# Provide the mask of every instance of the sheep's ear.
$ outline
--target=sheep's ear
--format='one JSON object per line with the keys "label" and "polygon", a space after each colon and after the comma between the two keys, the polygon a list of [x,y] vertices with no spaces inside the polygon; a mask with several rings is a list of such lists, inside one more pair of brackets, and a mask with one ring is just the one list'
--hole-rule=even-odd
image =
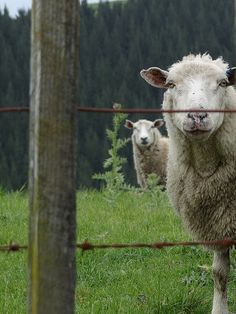
{"label": "sheep's ear", "polygon": [[167,75],[168,77],[168,72],[156,67],[152,67],[146,70],[145,69],[141,70],[140,74],[142,78],[148,82],[151,85],[155,87],[163,88],[167,88],[166,81]]}
{"label": "sheep's ear", "polygon": [[126,119],[125,124],[124,126],[129,129],[133,129],[133,122],[129,120],[127,120]]}
{"label": "sheep's ear", "polygon": [[234,85],[236,82],[236,67],[232,67],[234,68],[229,68],[226,72],[227,77],[229,82],[229,85]]}
{"label": "sheep's ear", "polygon": [[164,123],[163,119],[157,119],[153,122],[154,126],[154,127],[159,128],[163,125],[164,125]]}

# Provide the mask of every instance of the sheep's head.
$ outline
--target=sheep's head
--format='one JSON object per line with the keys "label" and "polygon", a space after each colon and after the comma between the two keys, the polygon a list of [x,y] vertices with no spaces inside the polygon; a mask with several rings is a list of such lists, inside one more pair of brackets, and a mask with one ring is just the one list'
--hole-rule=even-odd
{"label": "sheep's head", "polygon": [[134,138],[136,144],[142,149],[144,149],[150,146],[155,140],[155,128],[159,128],[163,125],[163,121],[162,119],[158,119],[153,122],[148,120],[142,119],[144,120],[139,120],[135,123],[129,120],[126,120],[125,124],[125,128],[126,127],[133,130],[133,140]]}
{"label": "sheep's head", "polygon": [[161,70],[160,68],[152,67],[146,70],[142,70],[140,74],[147,82],[153,86],[167,89],[164,95],[163,109],[180,109],[189,110],[189,112],[168,114],[166,116],[167,123],[179,129],[189,138],[195,140],[206,140],[221,126],[224,117],[224,113],[215,113],[204,112],[204,110],[215,109],[225,109],[225,100],[227,97],[227,88],[235,83],[235,68],[229,69],[227,64],[220,58],[213,60],[210,56],[205,54],[196,56],[192,55],[183,58],[183,60],[171,66],[168,71]]}

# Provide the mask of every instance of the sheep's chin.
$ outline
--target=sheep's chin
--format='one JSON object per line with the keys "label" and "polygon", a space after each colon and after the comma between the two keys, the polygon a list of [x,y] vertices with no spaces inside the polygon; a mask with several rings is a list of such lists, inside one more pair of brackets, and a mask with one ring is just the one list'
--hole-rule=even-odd
{"label": "sheep's chin", "polygon": [[209,138],[212,133],[212,129],[206,130],[201,130],[197,129],[192,131],[188,130],[183,130],[184,135],[189,139],[195,141],[205,141]]}
{"label": "sheep's chin", "polygon": [[140,149],[144,150],[148,148],[151,144],[151,143],[144,144],[140,143],[138,145]]}

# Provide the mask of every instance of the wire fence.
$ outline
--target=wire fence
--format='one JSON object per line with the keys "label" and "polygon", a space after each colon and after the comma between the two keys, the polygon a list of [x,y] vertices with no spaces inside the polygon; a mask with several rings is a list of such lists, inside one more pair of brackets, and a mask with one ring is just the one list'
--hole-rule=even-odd
{"label": "wire fence", "polygon": [[[82,250],[82,252],[98,249],[115,249],[134,248],[138,248],[159,249],[171,247],[179,247],[202,246],[217,247],[224,248],[228,248],[236,246],[236,240],[232,239],[222,239],[224,240],[201,241],[170,242],[139,243],[129,243],[131,244],[124,243],[102,244],[93,244],[85,240],[83,243],[76,243],[75,248]],[[80,112],[105,113],[117,113],[140,114],[145,114],[180,113],[197,112],[226,113],[236,113],[236,109],[181,109],[177,110],[151,109],[122,109],[106,108],[84,107],[77,107],[77,111]],[[28,245],[23,245],[16,243],[12,242],[6,245],[0,245],[0,252],[17,252],[28,249]],[[11,112],[29,112],[31,108],[27,107],[20,107],[5,107],[0,108],[0,113]]]}
{"label": "wire fence", "polygon": [[[135,109],[128,109],[130,108],[124,109],[105,108],[89,107],[77,107],[77,111],[80,112],[102,113],[118,113],[139,114],[149,114],[176,113],[180,113],[199,112],[220,113],[236,113],[236,109],[172,109],[168,110],[164,109],[147,109],[143,108]],[[31,108],[27,107],[22,107],[18,106],[20,107],[4,107],[0,108],[0,113],[15,112],[29,112]]]}
{"label": "wire fence", "polygon": [[[103,244],[93,244],[85,240],[83,243],[76,243],[75,248],[83,250],[81,252],[97,249],[113,249],[138,248],[159,249],[171,247],[181,247],[200,246],[204,246],[226,248],[226,249],[232,247],[236,245],[236,240],[232,239],[222,239],[224,240],[201,241],[196,241],[174,242],[165,242],[143,243],[132,243],[128,244],[123,243]],[[23,250],[27,250],[29,245],[22,245],[12,242],[7,245],[0,245],[0,252],[17,252]]]}

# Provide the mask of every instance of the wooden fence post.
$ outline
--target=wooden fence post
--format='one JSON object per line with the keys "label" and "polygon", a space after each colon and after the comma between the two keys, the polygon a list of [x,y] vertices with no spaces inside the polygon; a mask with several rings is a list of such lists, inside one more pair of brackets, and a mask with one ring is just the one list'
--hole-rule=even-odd
{"label": "wooden fence post", "polygon": [[30,157],[29,174],[30,214],[29,249],[29,299],[28,312],[35,314],[70,314],[74,312],[75,277],[76,276],[75,259],[76,224],[76,115],[76,91],[78,68],[79,0],[33,0],[32,11],[31,51],[30,116]]}

